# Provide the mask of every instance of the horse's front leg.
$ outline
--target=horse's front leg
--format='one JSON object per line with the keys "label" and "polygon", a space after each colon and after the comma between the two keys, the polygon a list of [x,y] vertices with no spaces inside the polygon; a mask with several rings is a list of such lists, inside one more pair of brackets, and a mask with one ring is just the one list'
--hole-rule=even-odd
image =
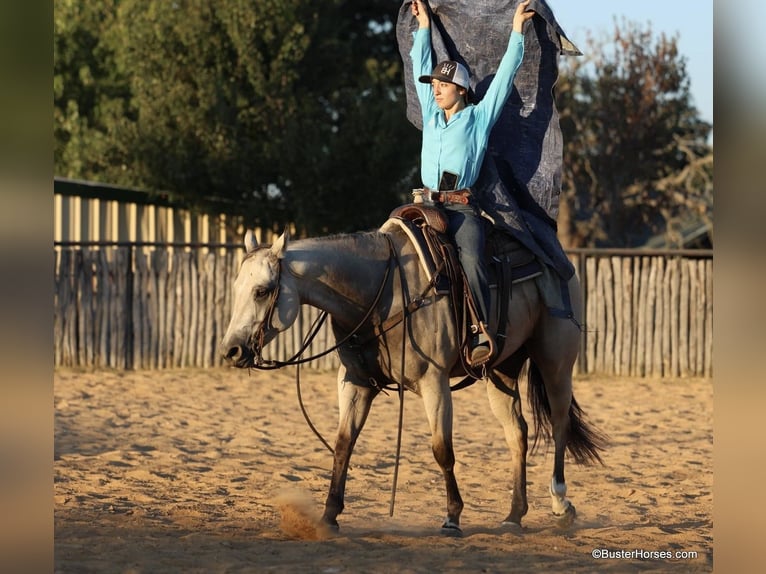
{"label": "horse's front leg", "polygon": [[355,444],[368,416],[372,402],[378,391],[355,380],[348,373],[345,367],[340,367],[338,376],[339,422],[334,452],[334,456],[332,473],[329,492],[326,501],[322,522],[333,530],[337,531],[339,527],[336,517],[344,510],[344,495],[347,476],[350,460]]}
{"label": "horse's front leg", "polygon": [[492,412],[501,423],[503,427],[506,441],[510,450],[512,478],[512,495],[510,512],[507,517],[503,520],[503,524],[521,526],[522,517],[528,512],[526,470],[526,461],[528,446],[528,426],[523,416],[516,369],[512,376],[494,369],[490,375],[490,381],[487,385],[487,392]]}
{"label": "horse's front leg", "polygon": [[460,518],[463,508],[463,503],[454,473],[455,459],[452,440],[452,424],[453,418],[452,399],[447,378],[443,376],[442,380],[421,384],[421,393],[432,435],[432,450],[436,461],[442,470],[445,481],[447,500],[447,517],[441,528],[443,534],[454,535],[462,534],[460,527]]}

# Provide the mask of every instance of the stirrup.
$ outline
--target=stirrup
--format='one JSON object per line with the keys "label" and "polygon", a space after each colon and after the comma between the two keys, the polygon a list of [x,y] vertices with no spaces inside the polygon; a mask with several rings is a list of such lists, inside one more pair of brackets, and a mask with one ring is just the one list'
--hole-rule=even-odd
{"label": "stirrup", "polygon": [[495,341],[488,331],[484,322],[480,322],[478,326],[472,324],[471,330],[476,333],[480,341],[469,350],[469,363],[472,368],[477,368],[488,363],[494,357],[496,350]]}
{"label": "stirrup", "polygon": [[472,368],[476,368],[485,364],[488,363],[492,356],[492,352],[488,343],[482,344],[475,347],[471,350],[470,365]]}

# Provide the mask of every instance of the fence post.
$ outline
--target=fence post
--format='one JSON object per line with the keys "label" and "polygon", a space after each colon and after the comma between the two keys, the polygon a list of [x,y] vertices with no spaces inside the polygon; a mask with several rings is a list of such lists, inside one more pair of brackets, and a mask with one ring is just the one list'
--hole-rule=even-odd
{"label": "fence post", "polygon": [[125,327],[126,347],[125,367],[132,370],[135,366],[134,329],[134,308],[133,304],[134,282],[135,278],[133,268],[134,263],[133,258],[134,251],[133,245],[127,244],[127,251],[126,290],[126,323]]}
{"label": "fence post", "polygon": [[[54,366],[108,367],[129,369],[182,366],[220,366],[214,347],[227,325],[231,306],[230,282],[242,252],[240,244],[210,244],[188,243],[56,240],[54,316]],[[712,254],[703,251],[669,252],[642,250],[576,250],[569,254],[579,275],[584,326],[576,370],[577,374],[597,373],[634,376],[676,376],[690,374],[705,376],[712,375]],[[274,353],[291,351],[313,315],[313,310],[296,322],[295,330],[281,334],[274,344]],[[212,249],[194,265],[190,263],[185,249]],[[139,256],[140,250],[150,247],[156,249],[150,270]],[[312,368],[330,368],[338,364],[334,355],[312,364]],[[77,249],[95,248],[91,256],[77,258]],[[333,336],[323,332],[316,342],[331,344]],[[607,345],[616,345],[612,358],[607,362]],[[187,294],[197,306],[186,310]],[[176,252],[169,265],[167,253],[169,249]],[[678,332],[693,327],[694,335]],[[609,274],[601,273],[606,266],[612,270]],[[686,269],[688,277],[678,276]]]}

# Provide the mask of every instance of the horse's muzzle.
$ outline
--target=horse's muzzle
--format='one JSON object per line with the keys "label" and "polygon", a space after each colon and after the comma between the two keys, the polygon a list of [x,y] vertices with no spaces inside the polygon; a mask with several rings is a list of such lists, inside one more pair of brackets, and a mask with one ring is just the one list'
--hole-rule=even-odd
{"label": "horse's muzzle", "polygon": [[255,366],[255,362],[256,354],[249,348],[242,345],[235,345],[227,348],[222,346],[220,349],[221,355],[230,363],[235,367],[240,368],[250,368]]}

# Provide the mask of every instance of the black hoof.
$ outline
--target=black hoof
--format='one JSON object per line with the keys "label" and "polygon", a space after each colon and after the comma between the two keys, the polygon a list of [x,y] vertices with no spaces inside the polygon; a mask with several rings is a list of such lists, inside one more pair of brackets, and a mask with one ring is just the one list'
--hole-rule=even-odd
{"label": "black hoof", "polygon": [[456,537],[460,537],[463,533],[458,524],[456,524],[450,520],[446,520],[441,527],[441,533],[446,536]]}
{"label": "black hoof", "polygon": [[330,520],[323,518],[321,521],[321,527],[330,533],[335,534],[339,533],[339,525],[336,519]]}
{"label": "black hoof", "polygon": [[511,530],[514,531],[519,531],[523,530],[523,528],[520,522],[521,521],[514,521],[506,519],[501,524],[502,526],[507,527]]}

